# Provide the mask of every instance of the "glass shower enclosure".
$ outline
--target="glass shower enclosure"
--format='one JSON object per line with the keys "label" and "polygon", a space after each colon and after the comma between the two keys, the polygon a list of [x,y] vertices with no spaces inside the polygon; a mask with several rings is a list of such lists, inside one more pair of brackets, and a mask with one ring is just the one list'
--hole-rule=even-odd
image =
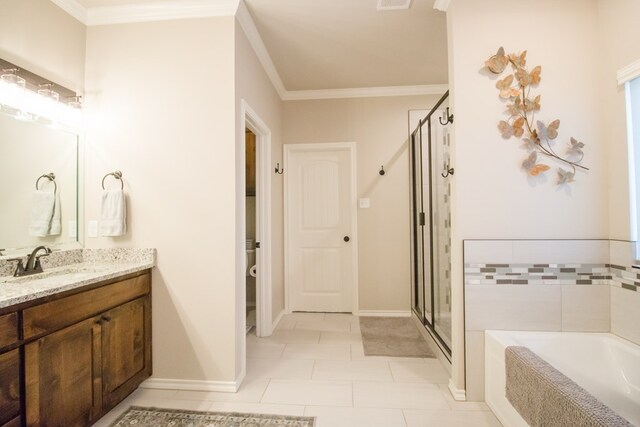
{"label": "glass shower enclosure", "polygon": [[450,164],[450,146],[449,129],[453,119],[447,106],[449,93],[447,91],[430,112],[422,119],[410,135],[411,216],[412,306],[414,312],[434,337],[445,353],[450,357],[451,341],[451,219],[450,198],[451,188],[450,179],[454,172]]}

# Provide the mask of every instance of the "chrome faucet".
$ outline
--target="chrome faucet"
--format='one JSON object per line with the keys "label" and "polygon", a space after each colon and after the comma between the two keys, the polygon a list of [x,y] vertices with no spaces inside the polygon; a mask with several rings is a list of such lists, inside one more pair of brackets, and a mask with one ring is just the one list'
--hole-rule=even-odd
{"label": "chrome faucet", "polygon": [[[28,257],[25,265],[22,258],[14,258],[9,261],[16,261],[18,262],[14,273],[14,277],[26,276],[29,275],[44,272],[41,263],[40,258],[50,255],[52,251],[48,247],[42,246],[37,246]],[[38,255],[38,252],[42,250],[46,251],[44,254]]]}

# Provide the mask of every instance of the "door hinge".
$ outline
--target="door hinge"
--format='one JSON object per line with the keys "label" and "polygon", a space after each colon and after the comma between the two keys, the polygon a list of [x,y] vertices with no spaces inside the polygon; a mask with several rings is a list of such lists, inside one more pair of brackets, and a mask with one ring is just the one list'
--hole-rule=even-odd
{"label": "door hinge", "polygon": [[260,242],[256,242],[255,244],[255,248],[258,249],[260,248]]}
{"label": "door hinge", "polygon": [[426,219],[425,214],[424,212],[420,212],[419,215],[419,225],[422,226],[426,225]]}

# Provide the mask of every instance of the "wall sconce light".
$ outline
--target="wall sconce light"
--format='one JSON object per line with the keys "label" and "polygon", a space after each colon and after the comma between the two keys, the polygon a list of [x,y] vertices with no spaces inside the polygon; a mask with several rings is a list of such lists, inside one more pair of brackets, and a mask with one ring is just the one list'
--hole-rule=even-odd
{"label": "wall sconce light", "polygon": [[15,110],[14,114],[16,118],[23,119],[29,119],[29,115],[25,113],[23,108],[26,86],[26,80],[18,75],[19,68],[3,68],[0,78],[0,106],[5,105]]}
{"label": "wall sconce light", "polygon": [[[61,86],[56,85],[32,73],[14,66],[6,61],[0,59],[0,68],[3,72],[0,76],[0,111],[3,110],[22,120],[43,120],[54,125],[60,124],[71,127],[79,127],[82,121],[80,97],[75,93]],[[69,99],[69,103],[59,101],[63,93],[63,99]]]}

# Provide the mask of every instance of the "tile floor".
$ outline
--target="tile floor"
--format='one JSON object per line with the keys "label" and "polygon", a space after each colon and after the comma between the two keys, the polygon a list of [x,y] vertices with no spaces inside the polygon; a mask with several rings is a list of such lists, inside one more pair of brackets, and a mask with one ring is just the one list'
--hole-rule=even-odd
{"label": "tile floor", "polygon": [[320,314],[294,313],[283,318],[272,336],[268,338],[258,338],[254,335],[247,335],[247,375],[238,393],[198,392],[187,391],[139,389],[99,421],[95,426],[107,426],[131,405],[161,407],[194,410],[230,411],[317,416],[316,427],[367,427],[470,426],[477,427],[501,425],[484,403],[458,402],[453,400],[447,388],[448,375],[437,359],[375,357],[364,356],[357,317],[345,314]]}

